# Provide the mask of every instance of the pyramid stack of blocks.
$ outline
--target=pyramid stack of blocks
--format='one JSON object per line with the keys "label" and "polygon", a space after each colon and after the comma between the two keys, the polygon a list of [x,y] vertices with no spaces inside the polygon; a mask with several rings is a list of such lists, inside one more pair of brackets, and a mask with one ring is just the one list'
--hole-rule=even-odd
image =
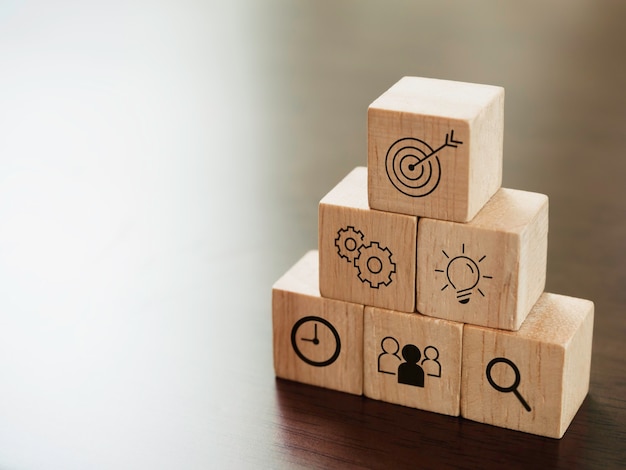
{"label": "pyramid stack of blocks", "polygon": [[554,438],[562,437],[589,390],[594,305],[591,301],[545,292],[548,225],[548,199],[545,195],[501,187],[502,169],[504,91],[501,87],[405,76],[368,107],[368,168],[357,167],[323,198],[319,205],[319,250],[310,251],[272,286],[274,368],[278,377],[392,403]]}

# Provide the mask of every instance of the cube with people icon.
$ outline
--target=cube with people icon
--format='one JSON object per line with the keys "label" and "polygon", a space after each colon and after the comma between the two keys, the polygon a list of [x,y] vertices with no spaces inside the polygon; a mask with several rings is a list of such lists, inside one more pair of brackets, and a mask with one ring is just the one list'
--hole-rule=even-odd
{"label": "cube with people icon", "polygon": [[524,191],[501,188],[471,222],[464,224],[423,218],[419,219],[417,250],[418,259],[417,276],[417,311],[426,315],[472,324],[517,331],[544,289],[546,277],[548,230],[548,199],[546,195]]}
{"label": "cube with people icon", "polygon": [[320,293],[325,297],[410,312],[415,310],[416,254],[417,217],[370,210],[367,201],[367,168],[357,166],[319,202]]}
{"label": "cube with people icon", "polygon": [[374,307],[365,307],[364,322],[364,395],[374,399],[454,416],[458,416],[460,412],[461,360],[463,324],[429,317],[418,314],[392,311]]}

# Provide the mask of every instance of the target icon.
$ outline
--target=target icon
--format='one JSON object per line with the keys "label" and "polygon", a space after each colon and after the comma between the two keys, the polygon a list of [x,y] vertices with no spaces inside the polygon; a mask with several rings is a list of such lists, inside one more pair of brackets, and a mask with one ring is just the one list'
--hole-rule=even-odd
{"label": "target icon", "polygon": [[389,180],[399,191],[408,196],[415,197],[423,197],[428,195],[436,189],[441,179],[441,164],[438,153],[446,147],[451,147],[455,148],[463,142],[454,139],[454,130],[445,136],[445,143],[434,150],[429,144],[422,140],[410,137],[402,138],[393,143],[387,152],[386,159],[386,170]]}

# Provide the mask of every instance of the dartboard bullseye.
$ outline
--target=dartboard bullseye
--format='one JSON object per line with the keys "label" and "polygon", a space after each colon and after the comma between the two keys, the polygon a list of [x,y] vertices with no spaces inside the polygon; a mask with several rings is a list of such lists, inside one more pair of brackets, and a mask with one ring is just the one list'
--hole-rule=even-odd
{"label": "dartboard bullseye", "polygon": [[414,138],[404,138],[395,142],[389,149],[386,156],[386,171],[391,182],[401,193],[414,197],[423,197],[435,190],[439,183],[441,176],[441,167],[439,159],[436,155],[432,158],[426,158],[433,154],[433,149],[424,141]]}
{"label": "dartboard bullseye", "polygon": [[436,189],[441,179],[441,164],[437,153],[447,146],[455,148],[463,143],[454,139],[454,130],[445,136],[445,143],[434,150],[429,144],[419,139],[410,137],[402,138],[393,143],[386,153],[386,170],[389,180],[399,191],[408,196],[415,197],[423,197],[428,195]]}

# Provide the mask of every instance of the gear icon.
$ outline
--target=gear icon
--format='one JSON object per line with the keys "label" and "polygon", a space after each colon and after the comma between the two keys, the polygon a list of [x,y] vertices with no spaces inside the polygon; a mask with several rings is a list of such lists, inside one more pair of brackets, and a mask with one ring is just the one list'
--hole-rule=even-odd
{"label": "gear icon", "polygon": [[364,234],[359,230],[355,230],[354,226],[348,226],[346,229],[340,229],[337,233],[337,237],[335,240],[335,245],[337,248],[339,256],[346,259],[349,264],[353,262],[355,258],[359,256],[359,249],[363,246]]}
{"label": "gear icon", "polygon": [[386,286],[392,282],[391,275],[396,272],[396,265],[391,259],[392,253],[387,247],[381,248],[378,242],[373,242],[367,246],[364,245],[359,248],[359,255],[354,260],[354,264],[358,269],[358,276],[362,283],[368,282],[372,288],[378,288],[382,284]]}

